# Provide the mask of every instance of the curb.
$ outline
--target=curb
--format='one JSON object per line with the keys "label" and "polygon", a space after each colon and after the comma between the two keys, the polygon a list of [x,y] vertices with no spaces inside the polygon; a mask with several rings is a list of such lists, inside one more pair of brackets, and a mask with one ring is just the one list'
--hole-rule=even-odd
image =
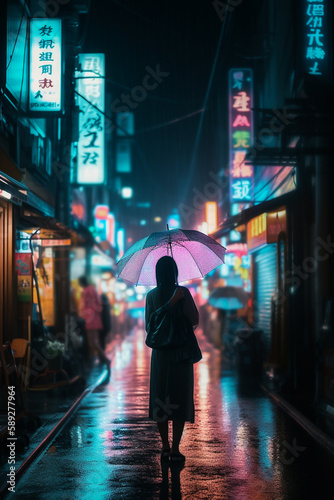
{"label": "curb", "polygon": [[[15,478],[16,484],[31,464],[47,446],[61,431],[76,411],[84,398],[92,392],[95,388],[103,383],[108,377],[109,373],[107,369],[105,369],[95,382],[90,387],[86,388],[76,401],[72,405],[66,413],[36,448],[31,453],[15,473]],[[5,498],[9,492],[8,489],[8,483],[6,482],[1,486],[0,493],[0,498]]]}
{"label": "curb", "polygon": [[300,425],[308,434],[330,453],[334,455],[334,440],[321,430],[315,424],[302,414],[294,407],[278,394],[270,391],[261,385],[261,389],[276,402],[277,405],[282,409]]}

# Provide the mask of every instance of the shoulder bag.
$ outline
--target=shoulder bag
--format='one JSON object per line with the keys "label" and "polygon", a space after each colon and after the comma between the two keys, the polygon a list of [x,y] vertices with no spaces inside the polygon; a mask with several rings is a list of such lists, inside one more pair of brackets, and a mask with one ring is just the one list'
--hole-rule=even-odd
{"label": "shoulder bag", "polygon": [[189,321],[183,313],[182,308],[182,299],[176,306],[172,307],[168,306],[163,306],[157,310],[151,315],[147,328],[146,345],[154,349],[172,350],[172,358],[174,363],[182,362],[195,363],[202,359],[202,355],[192,326]]}

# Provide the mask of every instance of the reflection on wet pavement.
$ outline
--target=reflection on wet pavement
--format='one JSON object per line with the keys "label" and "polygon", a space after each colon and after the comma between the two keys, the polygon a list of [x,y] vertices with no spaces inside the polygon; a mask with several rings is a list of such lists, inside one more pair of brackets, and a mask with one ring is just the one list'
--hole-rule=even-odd
{"label": "reflection on wet pavement", "polygon": [[193,499],[278,500],[316,498],[334,498],[326,494],[326,487],[333,491],[333,458],[319,448],[308,435],[257,389],[250,386],[240,387],[235,372],[226,370],[222,372],[219,353],[198,333],[199,342],[203,352],[203,360],[195,365],[195,424],[187,424],[181,443],[181,450],[186,456],[185,467],[160,465],[160,452],[161,446],[155,423],[148,420],[148,405],[150,350],[144,343],[144,332],[138,329],[129,334],[116,351],[110,381],[86,399],[73,419],[45,453],[18,484],[16,498],[53,499],[154,499],[173,498]]}

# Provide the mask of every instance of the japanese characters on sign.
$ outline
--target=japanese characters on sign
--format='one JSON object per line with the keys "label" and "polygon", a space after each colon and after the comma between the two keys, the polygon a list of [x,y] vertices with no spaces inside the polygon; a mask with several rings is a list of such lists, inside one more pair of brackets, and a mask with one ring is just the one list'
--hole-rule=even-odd
{"label": "japanese characters on sign", "polygon": [[247,223],[247,243],[249,252],[262,246],[267,244],[267,213],[264,213],[254,218]]}
{"label": "japanese characters on sign", "polygon": [[61,112],[62,84],[62,23],[60,19],[44,19],[31,19],[30,24],[30,69],[29,110],[36,112]]}
{"label": "japanese characters on sign", "polygon": [[276,212],[264,213],[250,220],[247,224],[247,239],[248,251],[251,252],[269,243],[276,243],[280,232],[286,231],[286,208],[281,206]]}
{"label": "japanese characters on sign", "polygon": [[253,187],[254,181],[253,166],[245,163],[245,158],[248,150],[251,146],[253,141],[253,125],[252,110],[253,102],[252,87],[253,77],[251,69],[231,69],[229,73],[229,116],[230,122],[229,126],[230,134],[230,167],[229,171],[230,181],[230,203],[248,203],[253,201]]}
{"label": "japanese characters on sign", "polygon": [[305,16],[305,21],[306,44],[305,53],[307,68],[307,72],[312,75],[321,76],[327,76],[328,68],[328,32],[327,28],[328,4],[326,0],[304,0]]}
{"label": "japanese characters on sign", "polygon": [[103,184],[105,177],[105,168],[104,164],[105,150],[105,120],[104,116],[105,106],[105,59],[104,54],[79,54],[79,71],[76,72],[77,90],[78,94],[77,98],[79,109],[79,129],[78,150],[77,173],[77,182],[80,184]]}

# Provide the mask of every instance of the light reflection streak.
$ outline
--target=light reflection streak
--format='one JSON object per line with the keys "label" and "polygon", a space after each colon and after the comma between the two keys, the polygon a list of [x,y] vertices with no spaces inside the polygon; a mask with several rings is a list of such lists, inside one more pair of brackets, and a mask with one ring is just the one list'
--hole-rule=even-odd
{"label": "light reflection streak", "polygon": [[136,368],[137,372],[142,373],[143,373],[145,364],[144,341],[145,332],[141,329],[137,329],[136,333],[137,335],[137,339],[135,345],[136,347],[134,355],[135,356]]}
{"label": "light reflection streak", "polygon": [[116,350],[115,356],[114,369],[118,370],[122,368],[124,368],[130,363],[131,359],[131,345],[129,341],[125,340],[122,344],[120,348]]}

